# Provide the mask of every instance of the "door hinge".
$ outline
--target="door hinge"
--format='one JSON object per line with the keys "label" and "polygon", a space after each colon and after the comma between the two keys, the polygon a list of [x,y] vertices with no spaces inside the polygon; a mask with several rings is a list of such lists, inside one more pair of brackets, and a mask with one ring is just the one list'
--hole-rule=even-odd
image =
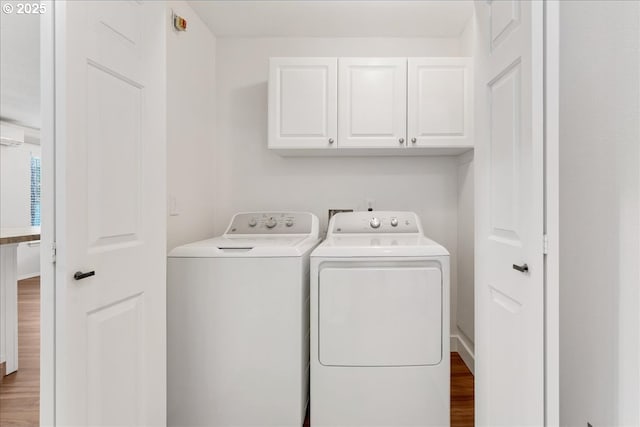
{"label": "door hinge", "polygon": [[543,235],[543,254],[548,254],[548,245],[549,247],[548,239],[548,235],[544,234],[546,235]]}
{"label": "door hinge", "polygon": [[56,242],[52,242],[51,249],[51,261],[52,263],[56,263],[56,257],[57,253]]}

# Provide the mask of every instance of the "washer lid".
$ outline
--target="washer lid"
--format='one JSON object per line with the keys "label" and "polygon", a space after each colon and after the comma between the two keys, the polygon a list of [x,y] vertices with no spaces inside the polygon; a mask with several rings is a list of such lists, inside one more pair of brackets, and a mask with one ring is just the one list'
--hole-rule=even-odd
{"label": "washer lid", "polygon": [[214,238],[191,243],[174,249],[169,253],[168,257],[193,257],[197,258],[216,257],[296,257],[305,254],[317,244],[319,240],[318,236],[319,230],[318,219],[314,214],[303,212],[246,212],[234,215],[224,235]]}
{"label": "washer lid", "polygon": [[377,257],[381,256],[390,257],[404,257],[449,256],[448,250],[436,242],[423,236],[417,235],[387,234],[362,234],[360,235],[346,235],[342,236],[334,235],[330,236],[312,252],[311,257]]}
{"label": "washer lid", "polygon": [[176,248],[169,253],[169,257],[180,258],[180,257],[203,258],[214,257],[218,258],[223,257],[230,257],[234,258],[243,257],[296,257],[302,255],[318,243],[318,239],[307,236],[281,236],[247,237],[229,238],[223,236],[196,242]]}

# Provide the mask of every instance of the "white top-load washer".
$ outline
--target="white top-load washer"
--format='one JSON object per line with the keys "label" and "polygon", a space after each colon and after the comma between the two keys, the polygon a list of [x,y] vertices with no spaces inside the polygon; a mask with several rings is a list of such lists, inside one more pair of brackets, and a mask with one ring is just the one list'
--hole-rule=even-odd
{"label": "white top-load washer", "polygon": [[311,253],[311,426],[448,426],[450,422],[449,290],[449,254],[445,248],[424,236],[419,219],[413,212],[377,212],[338,213],[330,221],[327,238]]}
{"label": "white top-load washer", "polygon": [[168,424],[174,426],[302,426],[308,400],[309,335],[309,254],[318,243],[318,218],[309,213],[273,212],[235,214],[224,235],[178,247],[169,253],[168,264]]}

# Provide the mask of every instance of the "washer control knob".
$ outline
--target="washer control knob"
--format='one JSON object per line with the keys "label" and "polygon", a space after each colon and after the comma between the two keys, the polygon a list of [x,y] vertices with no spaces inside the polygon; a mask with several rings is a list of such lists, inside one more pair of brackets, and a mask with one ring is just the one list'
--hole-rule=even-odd
{"label": "washer control knob", "polygon": [[375,229],[379,228],[381,224],[380,219],[373,217],[370,221],[370,226]]}
{"label": "washer control knob", "polygon": [[396,218],[392,218],[390,221],[391,226],[393,227],[397,227],[398,225],[398,219]]}
{"label": "washer control knob", "polygon": [[277,224],[277,221],[272,217],[270,217],[266,220],[265,225],[266,227],[270,229],[274,228]]}
{"label": "washer control knob", "polygon": [[251,227],[255,227],[257,225],[257,221],[256,218],[251,218],[249,221],[248,225]]}
{"label": "washer control knob", "polygon": [[294,221],[291,219],[287,219],[286,223],[284,224],[288,227],[292,227],[294,225]]}

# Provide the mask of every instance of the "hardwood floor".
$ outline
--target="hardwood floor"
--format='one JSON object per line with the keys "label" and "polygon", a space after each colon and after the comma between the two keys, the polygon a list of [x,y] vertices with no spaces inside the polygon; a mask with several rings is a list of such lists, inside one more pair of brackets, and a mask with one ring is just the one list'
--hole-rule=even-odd
{"label": "hardwood floor", "polygon": [[451,406],[450,410],[451,418],[451,427],[470,427],[474,426],[474,377],[462,360],[458,353],[451,353]]}
{"label": "hardwood floor", "polygon": [[18,286],[18,331],[19,371],[4,377],[0,383],[0,425],[10,427],[39,426],[39,395],[40,321],[40,281],[38,277],[19,281]]}
{"label": "hardwood floor", "polygon": [[[451,427],[474,427],[474,377],[462,360],[458,353],[451,353],[451,406],[450,410],[451,422]],[[304,427],[310,427],[310,415],[308,410],[307,415],[304,423]]]}
{"label": "hardwood floor", "polygon": [[[22,427],[27,426],[39,426],[39,367],[40,323],[40,278],[25,279],[19,282],[18,291],[19,341],[19,371],[3,378],[0,384],[0,426]],[[474,378],[460,357],[457,353],[451,353],[451,427],[470,427],[474,425]],[[304,426],[309,426],[309,414],[307,414]]]}

